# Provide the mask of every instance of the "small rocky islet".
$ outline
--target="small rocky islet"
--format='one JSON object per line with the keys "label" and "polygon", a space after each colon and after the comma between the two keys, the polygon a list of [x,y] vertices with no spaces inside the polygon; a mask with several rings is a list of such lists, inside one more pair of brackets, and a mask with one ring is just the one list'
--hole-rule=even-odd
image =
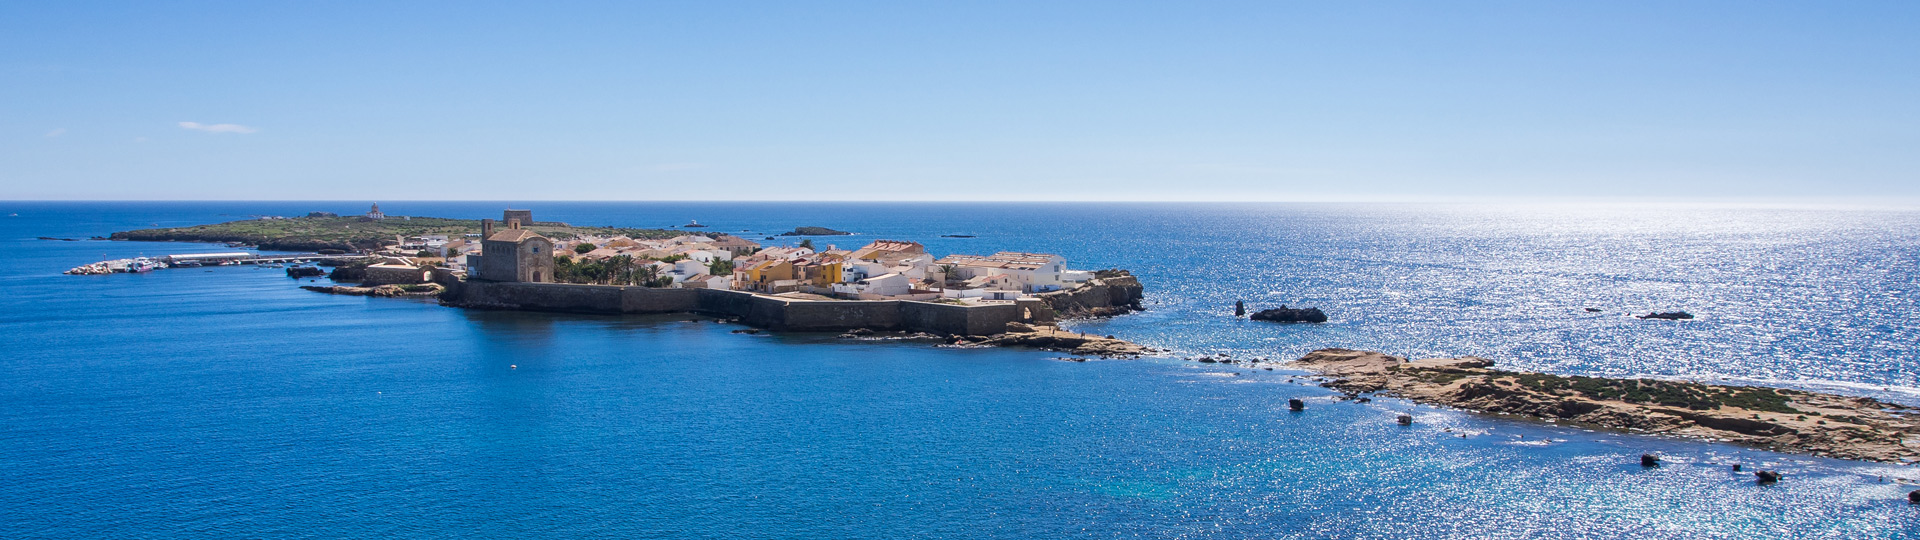
{"label": "small rocky islet", "polygon": [[1491,369],[1494,362],[1473,356],[1411,360],[1378,352],[1333,348],[1314,351],[1286,365],[1332,378],[1321,385],[1352,394],[1377,393],[1419,402],[1481,412],[1519,415],[1538,419],[1561,420],[1599,427],[1725,441],[1780,451],[1846,459],[1900,463],[1920,460],[1920,409],[1863,398],[1775,388],[1715,385],[1678,381],[1567,376]]}

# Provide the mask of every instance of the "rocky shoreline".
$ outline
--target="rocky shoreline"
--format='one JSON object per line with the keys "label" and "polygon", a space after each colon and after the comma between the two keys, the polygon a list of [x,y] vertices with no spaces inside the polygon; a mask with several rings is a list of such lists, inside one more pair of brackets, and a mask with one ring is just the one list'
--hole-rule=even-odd
{"label": "rocky shoreline", "polygon": [[1836,458],[1898,463],[1920,462],[1920,409],[1863,398],[1772,388],[1714,385],[1676,381],[1572,377],[1491,369],[1493,361],[1475,357],[1410,360],[1381,353],[1334,348],[1314,351],[1287,365],[1333,378],[1321,385],[1352,394],[1377,393],[1434,405],[1576,423],[1606,428],[1724,441],[1781,451]]}
{"label": "rocky shoreline", "polygon": [[334,286],[315,286],[311,285],[301,286],[302,289],[330,294],[383,297],[398,297],[405,296],[432,297],[440,295],[446,288],[437,284],[429,283],[414,285],[382,285],[371,287],[349,286],[340,285]]}
{"label": "rocky shoreline", "polygon": [[1064,352],[1076,355],[1106,358],[1137,358],[1166,351],[1143,346],[1111,336],[1102,336],[1068,331],[1052,325],[1033,325],[1021,323],[1009,323],[1005,333],[988,336],[954,336],[952,344],[964,346],[1017,346]]}

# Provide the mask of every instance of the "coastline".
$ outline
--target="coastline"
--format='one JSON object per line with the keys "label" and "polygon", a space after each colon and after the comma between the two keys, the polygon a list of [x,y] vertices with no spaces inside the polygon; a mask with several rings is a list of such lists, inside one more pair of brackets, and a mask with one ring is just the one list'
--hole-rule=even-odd
{"label": "coastline", "polygon": [[1286,365],[1332,378],[1321,385],[1353,395],[1371,393],[1485,413],[1509,414],[1550,421],[1564,421],[1610,429],[1735,443],[1775,451],[1835,458],[1903,464],[1920,461],[1920,409],[1866,398],[1782,389],[1639,379],[1575,377],[1491,369],[1494,362],[1474,356],[1410,360],[1377,352],[1333,348],[1314,351]]}

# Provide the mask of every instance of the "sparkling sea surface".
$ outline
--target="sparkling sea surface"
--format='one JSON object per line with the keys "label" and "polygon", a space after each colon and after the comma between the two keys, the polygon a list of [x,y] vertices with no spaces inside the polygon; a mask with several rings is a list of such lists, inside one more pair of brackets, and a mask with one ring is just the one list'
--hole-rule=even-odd
{"label": "sparkling sea surface", "polygon": [[[0,538],[1920,538],[1920,508],[1903,500],[1920,480],[1916,467],[1779,454],[1718,443],[1597,431],[1419,406],[1402,401],[1340,402],[1296,373],[1162,359],[1065,362],[1054,352],[841,340],[829,334],[733,334],[740,327],[682,316],[595,316],[458,310],[423,300],[332,296],[300,290],[281,270],[244,267],[164,270],[142,275],[64,276],[66,268],[109,258],[228,249],[206,244],[36,240],[320,211],[363,213],[365,202],[1,203],[0,308]],[[1323,346],[1426,356],[1482,355],[1509,369],[1775,385],[1920,402],[1920,211],[1709,206],[1524,206],[1352,204],[532,203],[537,219],[660,228],[693,220],[754,239],[808,224],[860,233],[814,241],[856,247],[879,237],[923,241],[933,253],[1059,252],[1076,268],[1128,267],[1147,285],[1148,311],[1075,327],[1178,351],[1289,359]],[[1235,299],[1254,307],[1319,306],[1333,319],[1324,325],[1271,325],[1231,317]],[[382,203],[388,215],[495,218],[505,203]],[[1730,463],[1787,472],[1785,482],[1761,487]],[[1692,311],[1694,321],[1645,321],[1628,313]],[[1665,455],[1668,465],[1643,470],[1637,456]],[[1308,399],[1307,412],[1285,411],[1290,397]],[[1391,422],[1403,410],[1419,418],[1410,428]]]}

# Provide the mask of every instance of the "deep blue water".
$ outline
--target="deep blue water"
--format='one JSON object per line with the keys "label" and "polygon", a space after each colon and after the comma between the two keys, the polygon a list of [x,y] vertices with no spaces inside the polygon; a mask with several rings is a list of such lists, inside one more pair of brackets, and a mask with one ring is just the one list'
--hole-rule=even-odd
{"label": "deep blue water", "polygon": [[[276,270],[242,267],[167,270],[145,275],[61,276],[63,269],[99,259],[208,250],[207,245],[33,240],[312,211],[363,212],[364,203],[10,203],[0,208],[0,282],[0,538],[414,537],[905,538],[1920,538],[1920,509],[1902,502],[1920,472],[1908,467],[1793,456],[1702,442],[1597,432],[1420,407],[1392,400],[1344,404],[1289,374],[1160,359],[1066,363],[1045,352],[844,341],[813,334],[741,335],[728,325],[679,317],[603,317],[452,310],[425,301],[328,296],[302,291]],[[1182,351],[1288,358],[1327,345],[1426,355],[1480,354],[1510,367],[1566,373],[1682,377],[1817,388],[1915,402],[1920,388],[1920,212],[1665,206],[1217,205],[538,203],[536,217],[585,224],[663,226],[697,219],[722,232],[774,232],[811,224],[861,232],[848,245],[883,237],[920,240],[937,254],[1015,249],[1063,253],[1077,268],[1129,267],[1149,286],[1149,311],[1080,327]],[[1234,302],[1322,306],[1335,320],[1318,326],[1261,325],[1230,317]],[[389,215],[496,217],[501,203],[383,203]],[[1788,471],[1788,481],[1764,488],[1725,468],[1733,462]],[[1624,314],[1675,308],[1701,315],[1696,321],[1640,321]],[[1635,460],[1644,451],[1668,456],[1669,466],[1643,471]],[[1285,412],[1287,397],[1309,398],[1307,413]],[[1411,429],[1390,422],[1403,409],[1421,418]]]}

